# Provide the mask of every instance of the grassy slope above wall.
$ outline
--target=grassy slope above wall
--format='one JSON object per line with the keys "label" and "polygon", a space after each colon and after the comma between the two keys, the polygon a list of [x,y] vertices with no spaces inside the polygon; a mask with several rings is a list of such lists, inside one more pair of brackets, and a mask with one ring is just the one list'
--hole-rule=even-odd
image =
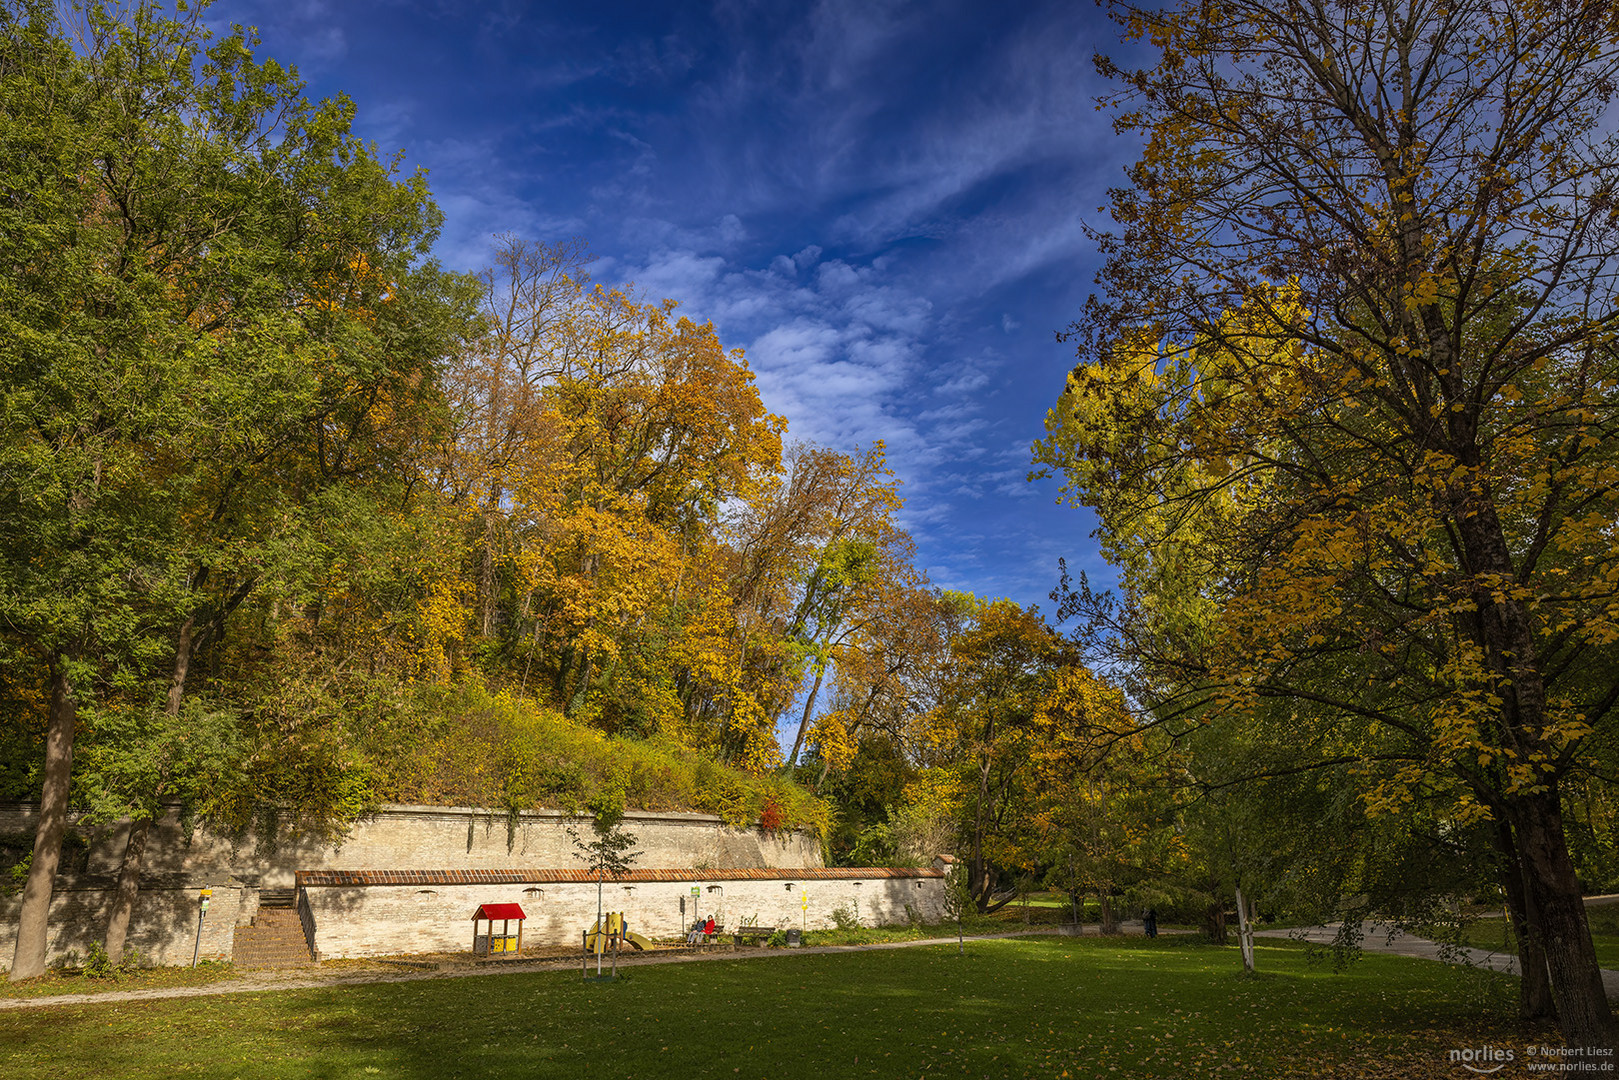
{"label": "grassy slope above wall", "polygon": [[762,824],[768,828],[808,828],[825,838],[831,817],[827,803],[780,777],[755,775],[716,762],[661,736],[643,740],[607,736],[537,703],[476,687],[421,692],[410,720],[379,735],[367,754],[376,773],[372,789],[382,801],[434,805],[478,806],[514,810],[546,808],[580,812],[604,804],[644,810],[683,810],[715,813],[736,827]]}

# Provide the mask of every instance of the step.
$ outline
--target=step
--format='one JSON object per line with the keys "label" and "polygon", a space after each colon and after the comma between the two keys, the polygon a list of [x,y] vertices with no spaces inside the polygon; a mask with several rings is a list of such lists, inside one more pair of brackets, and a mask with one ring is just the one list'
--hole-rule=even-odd
{"label": "step", "polygon": [[302,922],[296,911],[288,909],[272,909],[266,910],[261,908],[259,912],[254,916],[252,925],[270,927],[290,927],[301,933]]}
{"label": "step", "polygon": [[260,910],[250,925],[234,927],[233,962],[243,968],[273,968],[309,965],[313,962],[298,914],[295,910],[283,908]]}

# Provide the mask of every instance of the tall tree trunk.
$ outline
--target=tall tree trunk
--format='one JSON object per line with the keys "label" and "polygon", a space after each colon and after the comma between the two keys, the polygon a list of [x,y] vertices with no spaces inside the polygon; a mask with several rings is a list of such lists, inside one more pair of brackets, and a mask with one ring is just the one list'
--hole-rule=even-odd
{"label": "tall tree trunk", "polygon": [[590,649],[580,649],[576,655],[576,671],[572,681],[573,689],[566,700],[565,715],[572,717],[583,707],[590,687],[592,662]]}
{"label": "tall tree trunk", "polygon": [[1547,966],[1560,1029],[1569,1045],[1619,1049],[1619,1028],[1606,996],[1586,916],[1584,901],[1562,825],[1560,799],[1554,784],[1546,790],[1514,801],[1514,831],[1525,870],[1526,886],[1539,910]]}
{"label": "tall tree trunk", "polygon": [[1111,897],[1107,889],[1103,888],[1099,893],[1099,914],[1100,922],[1099,933],[1103,935],[1112,935],[1117,933],[1119,928]]}
{"label": "tall tree trunk", "polygon": [[[151,824],[151,816],[141,816],[132,821],[122,858],[105,937],[105,948],[111,964],[122,963],[130,919],[139,893],[141,868]],[[175,659],[164,712],[170,717],[178,717],[183,701],[195,631],[195,614],[182,624],[177,636]],[[151,793],[154,803],[163,795],[161,790]],[[151,812],[159,812],[155,805]]]}
{"label": "tall tree trunk", "polygon": [[58,654],[51,658],[51,697],[41,798],[32,859],[22,898],[14,957],[9,978],[14,982],[38,976],[45,973],[49,910],[67,822],[73,744],[76,725],[76,704],[64,657]]}
{"label": "tall tree trunk", "polygon": [[813,712],[813,708],[824,679],[824,665],[817,668],[816,677],[806,701],[801,720],[792,750],[787,759],[787,769],[791,770],[796,764],[799,752],[804,742],[806,731]]}
{"label": "tall tree trunk", "polygon": [[990,762],[986,759],[980,762],[980,779],[971,844],[969,875],[970,886],[977,910],[981,914],[986,912],[990,897],[990,886],[987,866],[983,854],[983,841],[985,829],[986,804],[988,797]]}
{"label": "tall tree trunk", "polygon": [[[1523,872],[1526,894],[1538,913],[1550,983],[1560,1028],[1569,1045],[1619,1049],[1619,1027],[1607,1000],[1586,918],[1584,903],[1562,823],[1561,804],[1556,777],[1547,773],[1537,793],[1503,795]],[[1498,684],[1503,690],[1502,719],[1521,753],[1544,752],[1549,761],[1557,749],[1544,742],[1548,719],[1548,699],[1533,622],[1522,600],[1481,584],[1476,587],[1475,637]],[[1493,500],[1471,485],[1457,496],[1455,520],[1471,572],[1482,580],[1513,580],[1517,570]],[[1458,456],[1462,463],[1482,473],[1474,430],[1462,430]]]}
{"label": "tall tree trunk", "polygon": [[139,893],[140,871],[152,819],[144,817],[131,821],[106,932],[105,948],[109,961],[116,966],[123,961],[128,928],[134,905]]}
{"label": "tall tree trunk", "polygon": [[1509,822],[1498,820],[1494,841],[1500,860],[1499,876],[1506,896],[1508,913],[1518,948],[1520,1017],[1527,1020],[1555,1019],[1556,1014],[1543,943],[1543,931],[1532,893],[1527,889],[1523,868]]}
{"label": "tall tree trunk", "polygon": [[488,640],[494,633],[497,602],[496,590],[497,570],[497,545],[500,504],[503,492],[501,484],[497,481],[491,484],[484,512],[484,535],[480,553],[481,559],[478,592],[479,610],[478,614],[481,636]]}

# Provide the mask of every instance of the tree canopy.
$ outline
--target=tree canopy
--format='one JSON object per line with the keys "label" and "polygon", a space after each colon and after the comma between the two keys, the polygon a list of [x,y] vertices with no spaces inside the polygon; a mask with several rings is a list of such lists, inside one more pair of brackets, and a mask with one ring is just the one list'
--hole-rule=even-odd
{"label": "tree canopy", "polygon": [[1127,71],[1104,59],[1119,128],[1142,134],[1147,149],[1113,199],[1101,293],[1072,330],[1082,355],[1036,453],[1100,519],[1104,546],[1126,568],[1123,605],[1111,608],[1079,594],[1073,607],[1107,625],[1140,674],[1140,692],[1163,724],[1272,729],[1291,743],[1294,767],[1351,765],[1369,814],[1399,814],[1439,797],[1451,826],[1495,822],[1504,884],[1532,948],[1543,944],[1557,1013],[1570,1036],[1609,1046],[1616,1034],[1600,986],[1563,821],[1561,789],[1593,765],[1587,742],[1614,722],[1615,577],[1613,456],[1616,450],[1614,146],[1603,125],[1619,59],[1610,11],[1598,4],[1237,4],[1114,8],[1128,35],[1151,39],[1162,55],[1157,67]]}

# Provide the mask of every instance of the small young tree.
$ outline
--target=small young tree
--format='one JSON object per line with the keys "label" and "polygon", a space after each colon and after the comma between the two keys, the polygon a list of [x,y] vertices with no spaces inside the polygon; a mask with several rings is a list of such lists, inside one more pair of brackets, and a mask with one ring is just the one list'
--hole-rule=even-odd
{"label": "small young tree", "polygon": [[958,930],[958,954],[964,953],[964,933],[962,925],[962,918],[965,911],[975,903],[971,890],[971,886],[967,864],[957,860],[952,862],[944,882],[943,909],[945,916],[956,921]]}
{"label": "small young tree", "polygon": [[[586,863],[587,867],[595,874],[598,885],[598,914],[596,924],[598,934],[603,927],[602,894],[604,877],[610,877],[615,881],[628,871],[642,852],[629,850],[638,842],[633,834],[626,833],[622,827],[624,812],[622,806],[599,799],[593,806],[592,837],[587,839],[570,825],[568,832],[576,850],[575,857]],[[598,952],[598,977],[601,971],[601,956]]]}

